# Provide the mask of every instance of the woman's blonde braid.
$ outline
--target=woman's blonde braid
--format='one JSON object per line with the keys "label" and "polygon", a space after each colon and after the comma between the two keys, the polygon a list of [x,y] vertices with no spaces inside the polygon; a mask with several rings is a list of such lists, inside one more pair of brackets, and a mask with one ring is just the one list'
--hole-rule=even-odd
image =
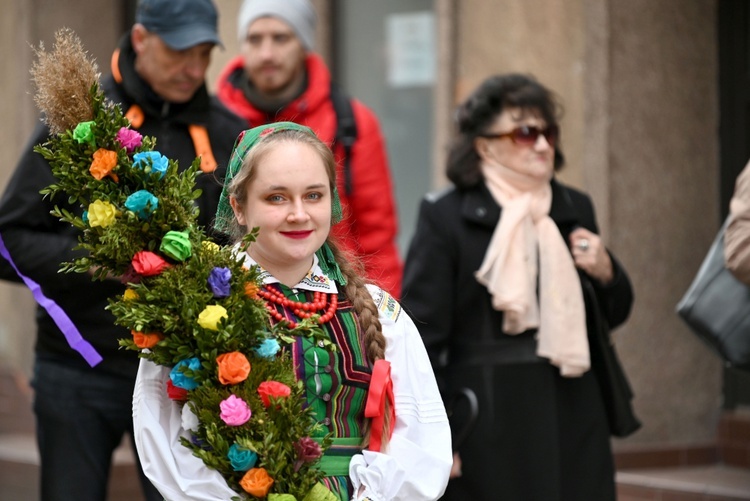
{"label": "woman's blonde braid", "polygon": [[[360,328],[368,359],[373,364],[377,361],[385,358],[386,339],[382,332],[382,326],[380,322],[377,307],[366,287],[360,271],[361,266],[354,264],[359,262],[350,259],[329,239],[328,243],[342,273],[346,279],[345,294],[351,302],[359,322]],[[391,424],[388,419],[389,413],[389,405],[386,401],[386,420],[382,440],[383,448],[387,444],[390,433]],[[363,444],[368,444],[370,435],[370,421],[365,422]]]}

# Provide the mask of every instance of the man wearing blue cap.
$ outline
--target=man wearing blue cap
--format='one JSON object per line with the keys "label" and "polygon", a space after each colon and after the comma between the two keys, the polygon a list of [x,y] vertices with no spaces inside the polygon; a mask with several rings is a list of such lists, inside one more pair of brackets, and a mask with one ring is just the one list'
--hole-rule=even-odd
{"label": "man wearing blue cap", "polygon": [[[20,272],[41,285],[43,293],[65,311],[84,338],[104,359],[93,368],[67,344],[66,338],[46,309],[38,308],[33,384],[38,443],[41,461],[41,501],[105,501],[113,453],[126,433],[132,430],[132,392],[139,359],[132,352],[118,349],[118,340],[130,334],[114,324],[114,318],[106,309],[107,299],[123,292],[125,287],[117,279],[93,282],[86,275],[58,273],[60,264],[80,256],[80,251],[73,251],[78,239],[77,230],[49,215],[55,204],[73,211],[81,210],[57,200],[42,199],[39,190],[55,182],[48,163],[31,147],[45,141],[50,131],[40,124],[28,144],[0,201],[0,235]],[[208,229],[215,213],[223,176],[234,141],[246,124],[206,92],[205,76],[213,48],[221,43],[217,31],[217,11],[211,0],[141,0],[136,11],[136,23],[122,40],[112,59],[112,74],[101,82],[108,98],[124,107],[133,128],[157,139],[156,148],[167,157],[178,161],[183,170],[199,155],[203,174],[198,175],[200,223]],[[20,281],[8,262],[0,259],[0,279]],[[149,501],[163,499],[141,474],[145,498]]]}

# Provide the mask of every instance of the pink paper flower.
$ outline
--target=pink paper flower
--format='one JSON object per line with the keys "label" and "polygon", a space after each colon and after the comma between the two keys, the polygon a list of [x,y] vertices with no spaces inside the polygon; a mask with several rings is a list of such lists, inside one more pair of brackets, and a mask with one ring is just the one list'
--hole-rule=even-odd
{"label": "pink paper flower", "polygon": [[141,146],[142,142],[142,135],[136,131],[133,130],[126,127],[121,127],[116,136],[117,141],[119,142],[122,147],[126,149],[127,153],[132,153],[137,147]]}
{"label": "pink paper flower", "polygon": [[250,419],[252,413],[249,407],[245,401],[233,395],[231,395],[220,403],[220,407],[221,411],[220,416],[223,421],[229,426],[240,426],[245,423]]}

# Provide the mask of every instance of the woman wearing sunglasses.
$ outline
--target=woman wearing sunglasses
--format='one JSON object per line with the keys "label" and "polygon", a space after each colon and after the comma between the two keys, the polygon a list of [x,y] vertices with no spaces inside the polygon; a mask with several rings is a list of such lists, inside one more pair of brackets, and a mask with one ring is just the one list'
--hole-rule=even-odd
{"label": "woman wearing sunglasses", "polygon": [[[478,398],[478,419],[454,456],[453,476],[443,500],[510,499],[517,501],[606,501],[615,499],[614,470],[609,438],[610,431],[599,379],[591,367],[589,340],[597,331],[618,326],[626,320],[632,304],[632,289],[627,275],[599,238],[592,202],[586,194],[557,182],[553,174],[563,165],[558,121],[559,107],[550,91],[528,75],[509,74],[489,78],[457,109],[458,133],[448,155],[447,174],[454,187],[423,200],[416,231],[407,256],[402,303],[417,323],[442,384],[443,398],[450,404],[458,392],[469,387]],[[457,399],[451,421],[456,431],[470,418]]]}

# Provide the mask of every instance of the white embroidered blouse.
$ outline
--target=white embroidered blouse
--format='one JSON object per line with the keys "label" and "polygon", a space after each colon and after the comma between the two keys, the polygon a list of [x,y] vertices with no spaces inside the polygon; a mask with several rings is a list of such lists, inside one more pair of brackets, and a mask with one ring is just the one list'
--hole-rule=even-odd
{"label": "white embroidered blouse", "polygon": [[[377,286],[368,285],[368,290],[379,309],[379,317],[387,344],[385,357],[390,363],[394,390],[396,421],[389,443],[384,453],[365,450],[352,458],[349,471],[356,495],[351,499],[357,501],[414,501],[439,499],[446,487],[452,462],[451,438],[447,417],[424,345],[414,324],[395,299]],[[181,436],[189,437],[190,417],[183,418],[180,405],[169,399],[164,389],[170,369],[142,359],[138,372],[133,399],[134,435],[139,456],[144,472],[167,501],[227,501],[238,494],[227,485],[220,473],[207,467],[179,442]],[[323,273],[315,257],[312,269],[294,289],[335,293],[337,285]],[[261,276],[264,283],[278,283],[277,279],[264,271]],[[255,264],[249,256],[244,257],[248,265]]]}

